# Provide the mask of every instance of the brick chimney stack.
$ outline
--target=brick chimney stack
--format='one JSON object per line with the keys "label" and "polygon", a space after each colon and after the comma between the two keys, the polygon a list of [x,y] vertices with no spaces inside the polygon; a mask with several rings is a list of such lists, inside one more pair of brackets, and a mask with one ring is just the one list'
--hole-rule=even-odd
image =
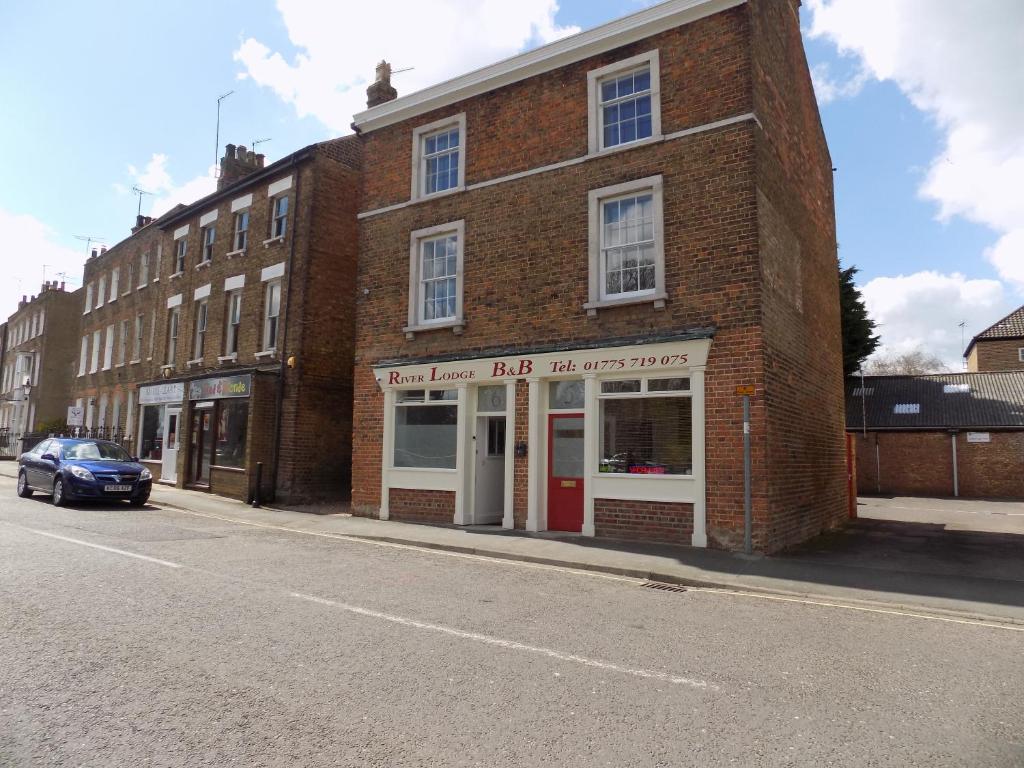
{"label": "brick chimney stack", "polygon": [[141,214],[137,215],[136,224],[132,227],[131,232],[133,235],[141,229],[150,224],[154,219],[150,216],[146,216]]}
{"label": "brick chimney stack", "polygon": [[243,145],[226,144],[225,154],[220,163],[220,173],[217,186],[219,191],[249,174],[264,167],[265,156],[249,150]]}
{"label": "brick chimney stack", "polygon": [[398,95],[397,91],[391,84],[392,66],[387,62],[382,60],[376,67],[376,80],[367,89],[367,107],[371,108],[387,102],[396,99]]}

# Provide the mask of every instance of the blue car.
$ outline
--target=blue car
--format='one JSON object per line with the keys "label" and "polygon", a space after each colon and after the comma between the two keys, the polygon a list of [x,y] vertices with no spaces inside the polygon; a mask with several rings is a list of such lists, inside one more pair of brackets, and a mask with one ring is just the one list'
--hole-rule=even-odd
{"label": "blue car", "polygon": [[44,440],[32,450],[20,456],[17,488],[18,496],[28,499],[35,491],[52,496],[54,506],[63,506],[74,501],[93,500],[97,501],[128,500],[132,506],[141,507],[148,501],[152,486],[152,473],[117,444],[103,440],[52,438]]}

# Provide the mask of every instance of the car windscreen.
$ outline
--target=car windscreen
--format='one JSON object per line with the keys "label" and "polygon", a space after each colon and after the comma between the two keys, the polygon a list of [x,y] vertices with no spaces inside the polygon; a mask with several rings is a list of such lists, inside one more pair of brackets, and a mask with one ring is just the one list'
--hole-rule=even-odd
{"label": "car windscreen", "polygon": [[89,460],[130,461],[131,457],[125,450],[116,444],[96,442],[83,442],[79,443],[63,444],[64,460]]}

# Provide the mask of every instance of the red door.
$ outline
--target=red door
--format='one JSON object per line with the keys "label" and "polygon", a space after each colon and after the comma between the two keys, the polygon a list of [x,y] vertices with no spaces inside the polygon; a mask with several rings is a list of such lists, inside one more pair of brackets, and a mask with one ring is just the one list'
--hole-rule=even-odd
{"label": "red door", "polygon": [[549,530],[580,532],[583,524],[584,474],[584,419],[582,414],[552,414],[549,418],[548,525]]}

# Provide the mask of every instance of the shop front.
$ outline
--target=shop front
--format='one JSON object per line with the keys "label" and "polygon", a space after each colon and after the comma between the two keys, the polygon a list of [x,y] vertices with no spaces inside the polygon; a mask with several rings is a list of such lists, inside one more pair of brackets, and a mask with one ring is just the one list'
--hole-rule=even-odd
{"label": "shop front", "polygon": [[252,373],[192,380],[188,382],[187,452],[183,464],[183,485],[188,488],[213,491],[242,498],[248,495],[247,472],[249,465],[251,401],[254,380]]}
{"label": "shop front", "polygon": [[384,395],[381,517],[463,525],[493,524],[532,531],[567,531],[589,536],[657,538],[704,547],[707,543],[705,519],[704,378],[711,339],[694,339],[483,358],[383,365],[373,371]]}
{"label": "shop front", "polygon": [[139,458],[152,472],[156,481],[173,485],[177,483],[177,466],[181,416],[185,393],[185,384],[180,382],[147,385],[139,387]]}

